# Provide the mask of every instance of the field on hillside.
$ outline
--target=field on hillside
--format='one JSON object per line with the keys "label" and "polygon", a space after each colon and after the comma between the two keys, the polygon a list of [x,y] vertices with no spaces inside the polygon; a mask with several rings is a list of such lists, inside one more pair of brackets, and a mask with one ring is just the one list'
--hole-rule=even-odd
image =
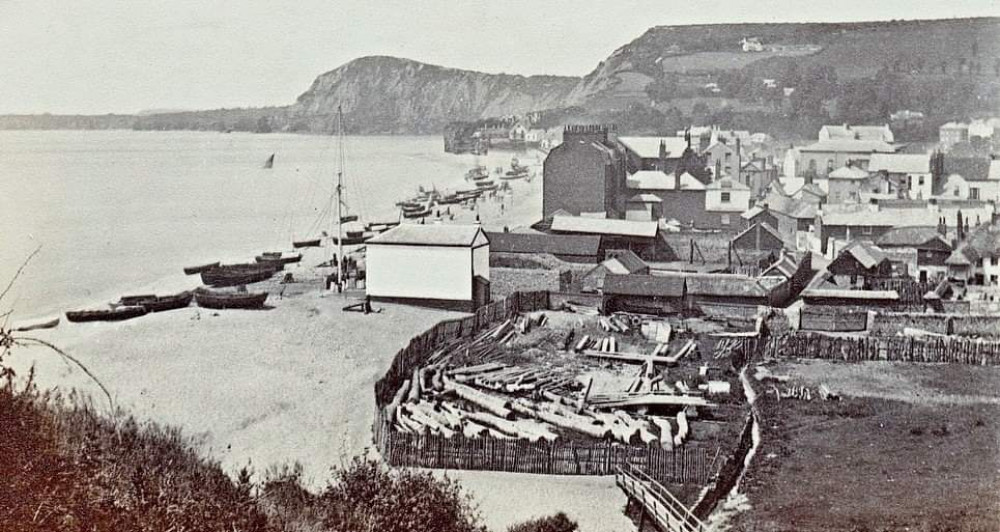
{"label": "field on hillside", "polygon": [[734,531],[778,530],[847,531],[859,530],[972,531],[1000,529],[1000,388],[1000,368],[986,367],[875,363],[843,364],[812,361],[780,364],[771,371],[792,376],[792,382],[778,386],[806,385],[814,389],[822,382],[844,398],[835,402],[788,400],[776,401],[768,386],[759,383],[763,441],[741,489],[748,494],[750,509],[734,518]]}

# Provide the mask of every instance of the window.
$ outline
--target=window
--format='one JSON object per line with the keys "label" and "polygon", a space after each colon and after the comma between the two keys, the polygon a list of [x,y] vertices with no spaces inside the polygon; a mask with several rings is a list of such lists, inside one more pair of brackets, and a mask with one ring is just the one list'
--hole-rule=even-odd
{"label": "window", "polygon": [[817,168],[817,163],[815,159],[810,159],[808,165],[808,169],[811,171],[815,172]]}
{"label": "window", "polygon": [[832,159],[828,159],[827,164],[827,171],[828,173],[832,171],[834,168],[834,160]]}
{"label": "window", "polygon": [[861,233],[865,235],[870,235],[874,232],[872,226],[861,226]]}
{"label": "window", "polygon": [[960,187],[956,186],[954,190],[954,195],[955,197],[959,197],[960,195]]}
{"label": "window", "polygon": [[998,283],[998,275],[991,275],[990,278],[990,283],[994,285],[997,285]]}
{"label": "window", "polygon": [[726,226],[730,225],[730,215],[728,214],[722,214],[721,217],[721,225],[726,225]]}
{"label": "window", "polygon": [[925,184],[925,176],[922,176],[922,175],[918,177],[918,184],[921,185],[921,186]]}
{"label": "window", "polygon": [[726,152],[724,157],[727,162],[731,160],[731,157],[732,153],[730,152]]}
{"label": "window", "polygon": [[731,193],[729,192],[722,192],[721,195],[721,202],[724,203],[730,203],[731,199]]}
{"label": "window", "polygon": [[991,258],[991,262],[992,266],[996,266],[1000,265],[1000,258],[996,257]]}
{"label": "window", "polygon": [[978,200],[979,198],[979,189],[974,187],[970,187],[969,190],[969,198],[974,200]]}

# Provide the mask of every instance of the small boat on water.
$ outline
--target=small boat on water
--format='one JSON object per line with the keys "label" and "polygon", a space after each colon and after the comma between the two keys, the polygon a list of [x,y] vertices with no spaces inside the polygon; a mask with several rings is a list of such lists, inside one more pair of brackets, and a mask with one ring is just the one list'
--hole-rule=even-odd
{"label": "small boat on water", "polygon": [[142,316],[148,313],[146,307],[136,305],[130,306],[121,306],[105,309],[67,311],[66,316],[69,321],[74,322],[105,321],[120,321]]}
{"label": "small boat on water", "polygon": [[487,167],[482,165],[477,165],[477,166],[468,171],[465,177],[466,180],[471,180],[485,178],[489,178],[489,171]]}
{"label": "small boat on water", "polygon": [[521,165],[516,157],[513,157],[511,163],[511,168],[502,175],[501,174],[500,179],[510,180],[524,178],[528,178],[530,169],[527,166]]}
{"label": "small boat on water", "polygon": [[320,247],[321,239],[317,238],[315,239],[293,241],[292,245],[295,249],[310,247]]}
{"label": "small boat on water", "polygon": [[145,308],[149,312],[158,312],[188,307],[193,299],[193,294],[189,291],[185,291],[177,294],[164,296],[148,295],[122,296],[118,305],[125,306],[140,306]]}
{"label": "small boat on water", "polygon": [[274,164],[275,157],[275,153],[272,153],[265,162],[262,167],[264,169],[272,169]]}
{"label": "small boat on water", "polygon": [[270,261],[266,263],[247,264],[221,265],[215,268],[201,272],[201,278],[204,284],[211,286],[233,286],[249,284],[266,280],[273,276],[279,270],[277,261]]}
{"label": "small boat on water", "polygon": [[57,316],[53,318],[20,324],[15,324],[12,329],[15,332],[25,332],[37,330],[54,328],[60,324],[60,317]]}
{"label": "small boat on water", "polygon": [[185,274],[190,275],[197,274],[219,266],[221,262],[214,262],[201,265],[188,267],[184,267],[183,270]]}
{"label": "small boat on water", "polygon": [[200,288],[195,291],[194,296],[196,302],[199,307],[215,309],[231,309],[235,308],[248,309],[257,309],[262,308],[269,294],[266,292],[255,293],[223,292]]}

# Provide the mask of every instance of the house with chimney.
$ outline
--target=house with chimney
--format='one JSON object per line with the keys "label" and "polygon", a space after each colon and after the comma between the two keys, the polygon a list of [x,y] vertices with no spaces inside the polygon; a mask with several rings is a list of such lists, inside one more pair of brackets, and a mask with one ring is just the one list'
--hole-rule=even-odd
{"label": "house with chimney", "polygon": [[945,155],[942,162],[942,183],[937,191],[936,196],[942,199],[951,199],[989,201],[1000,202],[1000,160],[994,160],[983,157],[956,157]]}
{"label": "house with chimney", "polygon": [[928,199],[934,194],[934,182],[932,168],[932,154],[874,153],[869,162],[868,171],[874,174],[881,174],[889,181],[900,184],[907,197],[914,199]]}
{"label": "house with chimney", "polygon": [[615,140],[613,130],[605,125],[569,125],[563,129],[563,142],[549,152],[543,164],[542,205],[543,217],[549,218],[556,212],[562,210],[574,215],[588,214],[615,218],[624,216],[623,193],[625,189],[626,163],[626,153],[622,145]]}
{"label": "house with chimney", "polygon": [[955,250],[946,260],[949,280],[966,285],[1000,287],[1000,225],[990,223],[981,225],[970,232],[967,237],[959,243]]}
{"label": "house with chimney", "polygon": [[750,209],[751,199],[751,192],[749,187],[730,177],[725,177],[712,181],[706,188],[704,209],[705,213],[701,227],[713,229],[720,229],[736,231],[740,230],[742,225],[741,214]]}
{"label": "house with chimney", "polygon": [[957,220],[960,212],[965,222],[978,220],[982,223],[989,223],[993,220],[994,205],[984,203],[966,204],[965,207],[950,205],[946,207],[928,203],[921,202],[914,205],[906,204],[895,207],[882,205],[878,203],[861,205],[846,205],[839,208],[831,205],[816,213],[815,225],[821,253],[833,253],[843,248],[844,244],[857,240],[862,240],[874,243],[885,234],[897,227],[938,227],[943,217],[946,221]]}
{"label": "house with chimney", "polygon": [[947,235],[947,221],[942,216],[937,227],[916,226],[892,228],[874,241],[879,248],[887,251],[902,250],[911,250],[915,257],[915,262],[909,274],[921,282],[925,282],[943,278],[947,275],[948,269],[946,262],[951,255],[953,251]]}
{"label": "house with chimney", "polygon": [[663,219],[676,220],[680,223],[703,227],[707,222],[705,209],[706,199],[706,185],[689,173],[684,172],[679,175],[675,172],[667,173],[661,170],[640,170],[628,176],[626,183],[628,198],[626,202],[626,220],[647,221]]}

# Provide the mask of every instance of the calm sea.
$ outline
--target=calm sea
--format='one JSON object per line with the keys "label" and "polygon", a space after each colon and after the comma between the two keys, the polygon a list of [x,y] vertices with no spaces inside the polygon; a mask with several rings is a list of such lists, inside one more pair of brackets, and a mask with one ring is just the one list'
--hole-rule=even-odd
{"label": "calm sea", "polygon": [[[70,308],[104,304],[124,293],[192,287],[198,279],[184,276],[181,267],[216,260],[233,262],[251,260],[260,251],[290,249],[292,239],[319,235],[318,216],[329,204],[337,167],[337,139],[322,136],[230,134],[191,132],[73,131],[0,131],[0,284],[5,286],[23,260],[36,248],[42,247],[8,296],[0,304],[0,309],[14,308],[18,319],[58,313]],[[464,187],[463,175],[477,161],[473,156],[444,154],[441,137],[348,137],[345,142],[345,194],[351,210],[370,220],[393,220],[399,217],[394,203],[416,192],[418,186]],[[511,153],[493,152],[479,162],[492,168],[509,164]],[[273,170],[261,167],[270,154],[276,154]]]}

